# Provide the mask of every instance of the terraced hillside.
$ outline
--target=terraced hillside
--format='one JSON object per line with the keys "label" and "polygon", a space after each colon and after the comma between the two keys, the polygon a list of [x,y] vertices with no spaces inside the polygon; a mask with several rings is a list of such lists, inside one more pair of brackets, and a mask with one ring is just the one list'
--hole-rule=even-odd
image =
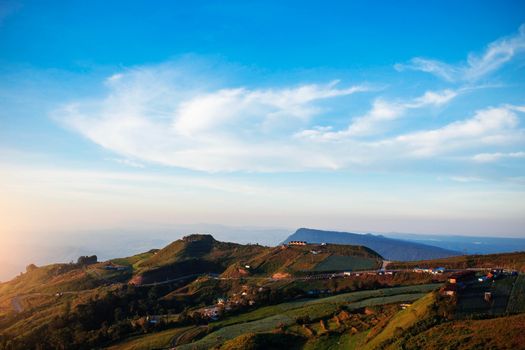
{"label": "terraced hillside", "polygon": [[[112,350],[130,349],[139,350],[151,349],[151,345],[161,348],[177,345],[177,349],[206,349],[218,347],[222,349],[245,349],[252,345],[277,349],[290,348],[302,348],[307,345],[316,347],[324,341],[328,333],[337,330],[341,332],[354,326],[366,331],[363,327],[366,320],[372,324],[383,317],[383,313],[395,313],[399,308],[398,303],[414,301],[424,296],[429,292],[440,286],[435,284],[410,286],[340,294],[335,296],[318,299],[308,299],[267,306],[242,314],[232,316],[220,321],[210,323],[196,339],[184,339],[180,336],[186,333],[197,333],[202,326],[194,326],[162,332],[157,336],[153,334],[128,340],[112,346]],[[320,321],[326,322],[327,332],[316,328]],[[297,320],[306,320],[307,328],[296,324]],[[332,315],[341,313],[340,320],[332,322]],[[393,305],[381,313],[382,305]],[[282,332],[274,332],[281,327]]]}

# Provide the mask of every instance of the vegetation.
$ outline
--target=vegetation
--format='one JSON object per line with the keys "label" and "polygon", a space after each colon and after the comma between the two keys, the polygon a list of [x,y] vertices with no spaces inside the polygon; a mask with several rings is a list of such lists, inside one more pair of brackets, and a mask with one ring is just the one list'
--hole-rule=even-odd
{"label": "vegetation", "polygon": [[437,285],[425,285],[384,289],[343,294],[325,298],[310,300],[304,300],[260,308],[251,312],[229,318],[225,320],[209,324],[213,332],[188,346],[182,346],[181,349],[189,348],[205,349],[216,346],[225,340],[232,339],[248,332],[269,332],[275,329],[277,325],[290,326],[296,324],[297,320],[304,319],[307,315],[310,321],[317,321],[324,318],[330,317],[342,307],[348,310],[356,310],[366,307],[417,300],[431,290],[435,289]]}
{"label": "vegetation", "polygon": [[329,244],[323,245],[314,245],[310,244],[305,246],[283,246],[269,249],[246,262],[250,267],[251,274],[258,275],[262,274],[266,275],[281,272],[297,275],[310,271],[337,271],[371,269],[376,269],[380,267],[382,262],[381,256],[368,248],[361,246],[350,246]]}
{"label": "vegetation", "polygon": [[95,264],[97,263],[98,259],[96,255],[91,255],[93,256],[80,256],[77,261],[77,264],[81,266]]}
{"label": "vegetation", "polygon": [[295,335],[282,333],[247,333],[225,343],[219,348],[222,350],[255,350],[278,349],[288,349],[293,350],[302,348],[303,338]]}
{"label": "vegetation", "polygon": [[436,294],[430,293],[418,300],[412,305],[403,310],[398,313],[385,325],[382,324],[375,327],[367,337],[368,342],[364,348],[365,349],[375,349],[384,342],[396,336],[400,333],[416,324],[419,321],[427,317],[431,309],[435,302]]}
{"label": "vegetation", "polygon": [[[478,329],[468,319],[489,317],[524,312],[525,275],[501,277],[493,282],[473,283],[460,290],[457,297],[444,297],[434,291],[442,285],[447,276],[401,271],[388,275],[369,272],[348,276],[332,273],[340,271],[378,269],[382,262],[381,256],[366,247],[329,244],[319,245],[268,247],[219,242],[208,235],[190,235],[161,249],[105,262],[97,262],[95,256],[83,256],[75,263],[41,266],[29,265],[24,273],[8,282],[0,284],[0,349],[90,349],[94,348],[129,349],[168,348],[174,346],[181,349],[206,348],[232,349],[243,348],[300,348],[309,349],[416,348],[426,340],[410,341],[420,332],[429,332],[432,342],[433,330],[453,323],[466,329]],[[214,304],[225,313],[217,320],[213,320],[202,311]],[[499,261],[517,262],[520,254],[499,255]],[[467,262],[469,266],[486,265],[486,258]],[[483,300],[485,290],[493,292],[491,304]],[[404,310],[400,310],[400,304],[414,303]],[[451,263],[462,263],[460,258],[451,258]]]}
{"label": "vegetation", "polygon": [[406,339],[399,346],[399,348],[408,349],[456,349],[460,350],[475,349],[522,349],[525,342],[525,332],[523,332],[525,325],[525,314],[520,315],[483,320],[459,321],[444,323]]}
{"label": "vegetation", "polygon": [[177,338],[182,335],[189,330],[196,327],[191,326],[189,327],[185,327],[170,329],[150,334],[137,336],[125,341],[112,346],[108,347],[108,350],[143,350],[163,348],[168,348],[172,345],[172,340]]}
{"label": "vegetation", "polygon": [[440,266],[452,269],[479,268],[483,267],[490,268],[497,267],[517,270],[521,272],[525,272],[525,252],[517,252],[513,253],[496,254],[482,255],[465,255],[440,259],[405,262],[393,262],[388,265],[389,268],[396,269],[409,269],[419,267],[431,266],[436,267]]}

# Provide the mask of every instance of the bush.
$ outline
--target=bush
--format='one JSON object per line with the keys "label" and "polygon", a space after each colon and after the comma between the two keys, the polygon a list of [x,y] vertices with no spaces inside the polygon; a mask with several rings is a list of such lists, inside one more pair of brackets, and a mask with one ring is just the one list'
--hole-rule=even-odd
{"label": "bush", "polygon": [[83,265],[88,265],[97,263],[98,259],[96,255],[91,255],[93,256],[80,256],[77,260],[77,264],[80,265],[85,266]]}

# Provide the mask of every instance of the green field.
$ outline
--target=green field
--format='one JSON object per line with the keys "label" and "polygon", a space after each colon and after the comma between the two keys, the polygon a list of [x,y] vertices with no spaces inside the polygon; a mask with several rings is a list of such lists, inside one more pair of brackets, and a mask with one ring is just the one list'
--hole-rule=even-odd
{"label": "green field", "polygon": [[506,311],[509,313],[516,313],[525,312],[525,275],[522,274],[517,277],[514,283],[511,294],[509,298],[507,307]]}
{"label": "green field", "polygon": [[342,294],[326,298],[310,300],[305,300],[280,304],[273,306],[266,307],[221,321],[210,324],[214,330],[205,337],[191,344],[179,347],[182,349],[207,349],[222,343],[226,340],[232,339],[245,333],[271,332],[280,324],[287,326],[295,323],[296,318],[303,316],[308,316],[313,320],[330,316],[337,310],[338,306],[345,305],[349,310],[370,306],[417,300],[439,286],[435,284],[414,286],[391,288]]}
{"label": "green field", "polygon": [[379,268],[378,261],[371,259],[353,256],[344,256],[332,255],[327,258],[315,266],[313,270],[318,272],[329,271],[347,271],[370,270]]}

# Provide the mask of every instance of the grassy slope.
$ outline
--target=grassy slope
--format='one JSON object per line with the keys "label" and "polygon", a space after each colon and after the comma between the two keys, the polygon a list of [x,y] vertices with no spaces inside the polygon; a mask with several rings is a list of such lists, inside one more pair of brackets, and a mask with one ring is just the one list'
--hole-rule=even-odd
{"label": "grassy slope", "polygon": [[414,300],[418,299],[438,286],[433,285],[425,285],[393,288],[389,288],[380,290],[364,291],[343,294],[321,299],[307,300],[286,303],[260,308],[251,312],[231,317],[222,321],[212,323],[211,327],[216,330],[200,340],[187,346],[182,346],[181,349],[190,349],[194,347],[204,349],[217,345],[226,340],[234,338],[248,332],[270,332],[279,324],[289,325],[295,323],[296,317],[307,316],[313,319],[329,316],[335,312],[340,305],[345,305],[350,308],[357,309],[366,306],[387,304]]}
{"label": "grassy slope", "polygon": [[132,338],[118,344],[108,347],[108,350],[145,350],[159,348],[169,348],[171,344],[172,339],[176,338],[189,330],[196,327],[192,326],[191,327],[187,327],[172,329],[170,329],[156,333],[149,334],[144,336],[140,336]]}
{"label": "grassy slope", "polygon": [[142,262],[147,260],[155,255],[155,251],[151,251],[147,252],[134,255],[129,257],[112,259],[111,262],[117,265],[122,265],[126,266],[131,267],[135,270],[139,268]]}
{"label": "grassy slope", "polygon": [[366,344],[363,345],[362,349],[375,349],[378,345],[394,336],[396,329],[400,328],[405,330],[424,318],[428,313],[435,300],[435,296],[434,293],[430,293],[418,300],[412,305],[406,309],[399,312],[390,320],[387,325],[376,334],[377,329],[372,329],[371,333],[367,340]]}
{"label": "grassy slope", "polygon": [[520,270],[518,271],[525,272],[525,252],[516,252],[514,253],[491,254],[487,255],[467,255],[440,259],[405,262],[393,262],[388,265],[389,268],[410,268],[426,266],[441,266],[456,269],[478,267],[499,267]]}
{"label": "grassy slope", "polygon": [[[0,284],[0,308],[7,311],[10,310],[14,298],[17,298],[18,302],[23,308],[41,306],[56,298],[55,295],[58,292],[63,292],[67,294],[74,294],[81,293],[85,291],[98,288],[109,283],[109,279],[120,280],[128,272],[112,272],[101,269],[101,264],[92,265],[86,268],[77,266],[73,264],[54,264],[52,265],[44,266],[20,275],[8,282]],[[40,299],[42,303],[36,303]]]}
{"label": "grassy slope", "polygon": [[[262,253],[247,262],[251,267],[252,274],[270,274],[278,272],[284,272],[292,274],[299,272],[315,270],[319,271],[334,270],[345,270],[372,269],[381,267],[381,257],[373,251],[363,246],[350,246],[329,244],[324,246],[318,245],[276,247]],[[316,254],[312,253],[313,250]]]}
{"label": "grassy slope", "polygon": [[[236,264],[244,266],[254,259],[259,259],[260,263],[267,267],[273,263],[272,258],[279,256],[277,261],[286,260],[290,270],[294,270],[311,267],[308,260],[302,258],[310,252],[310,247],[285,249],[264,247],[256,245],[242,245],[215,241],[212,236],[194,236],[190,241],[179,240],[158,251],[151,251],[125,258],[111,260],[114,264],[130,266],[132,270],[122,271],[110,271],[103,268],[104,262],[84,267],[73,264],[56,264],[40,267],[19,276],[11,281],[0,284],[0,315],[6,315],[12,312],[14,304],[19,305],[24,311],[13,326],[21,330],[29,328],[36,322],[42,324],[52,316],[58,315],[64,308],[67,300],[74,306],[82,301],[84,295],[95,295],[106,288],[105,285],[116,282],[127,282],[134,275],[160,268],[174,269],[170,264],[177,265],[181,260],[187,263],[179,268],[181,274],[191,273],[186,267],[192,268],[195,258],[212,262],[221,268],[227,269],[228,264]],[[330,254],[353,254],[367,258],[377,258],[376,254],[366,248],[336,245],[330,248]],[[56,292],[65,292],[62,297],[55,297]],[[281,265],[279,264],[267,271],[278,270]]]}
{"label": "grassy slope", "polygon": [[228,341],[219,348],[222,350],[249,350],[284,349],[288,350],[301,349],[304,339],[295,335],[279,333],[248,333]]}
{"label": "grassy slope", "polygon": [[133,282],[137,284],[146,283],[151,283],[174,279],[184,276],[206,273],[222,273],[232,264],[247,260],[256,255],[271,248],[255,245],[243,245],[216,241],[211,235],[192,235],[187,238],[182,239],[174,242],[147,258],[135,264],[137,269]]}
{"label": "grassy slope", "polygon": [[324,336],[310,340],[306,343],[303,349],[306,350],[315,350],[319,349],[334,350],[356,350],[361,349],[361,345],[364,341],[368,333],[369,332],[361,332],[356,334],[346,333],[340,334],[336,334]]}
{"label": "grassy slope", "polygon": [[455,349],[459,350],[476,349],[523,349],[525,342],[525,314],[484,320],[466,321],[456,321],[443,324],[432,328],[410,339],[403,344],[404,349]]}
{"label": "grassy slope", "polygon": [[[111,259],[114,264],[130,266],[134,275],[146,273],[154,273],[160,269],[166,269],[165,273],[160,274],[164,281],[166,273],[175,278],[180,274],[202,273],[207,267],[221,271],[236,269],[229,266],[243,266],[248,263],[254,266],[255,273],[269,274],[282,270],[293,272],[312,269],[326,258],[335,254],[343,256],[352,256],[356,264],[375,264],[379,266],[380,260],[374,252],[365,247],[329,245],[324,247],[325,253],[316,255],[309,253],[313,246],[280,248],[271,248],[255,245],[244,245],[214,241],[212,236],[200,235],[193,241],[178,240],[158,251],[152,251],[125,258]],[[103,269],[103,264],[99,263],[86,268],[77,266],[73,264],[55,264],[41,267],[21,275],[8,282],[0,283],[0,308],[9,308],[10,301],[14,296],[22,294],[42,293],[53,294],[57,292],[78,291],[95,288],[102,285],[118,281],[126,282],[131,276],[131,271],[110,271]],[[191,271],[192,266],[200,270]]]}
{"label": "grassy slope", "polygon": [[327,258],[323,261],[316,265],[313,270],[318,272],[327,271],[347,271],[370,270],[375,269],[379,267],[375,259],[370,259],[361,257],[332,255]]}

